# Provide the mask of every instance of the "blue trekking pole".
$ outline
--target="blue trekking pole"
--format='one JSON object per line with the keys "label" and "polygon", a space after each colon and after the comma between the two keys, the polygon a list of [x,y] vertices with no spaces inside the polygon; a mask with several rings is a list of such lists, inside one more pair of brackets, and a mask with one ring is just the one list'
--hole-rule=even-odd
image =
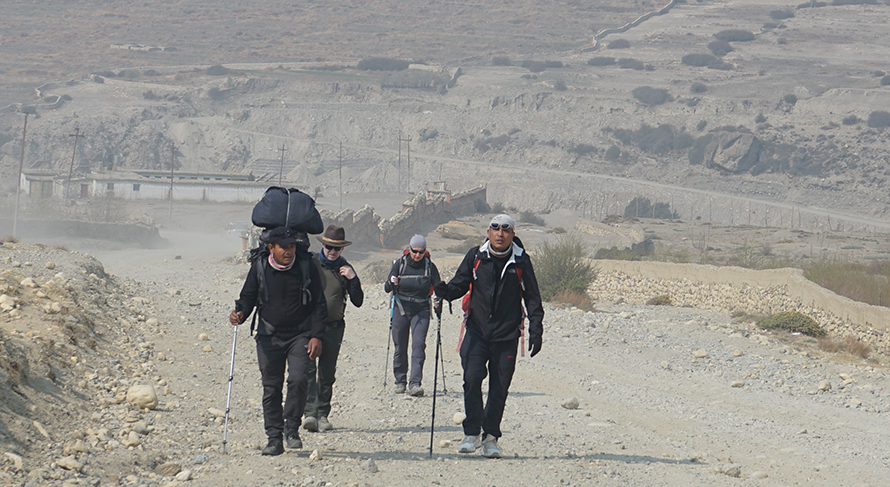
{"label": "blue trekking pole", "polygon": [[392,295],[390,312],[391,310],[389,325],[387,346],[386,353],[384,369],[384,377],[383,386],[386,387],[386,383],[388,360],[388,356],[390,347],[390,343],[392,338],[391,333],[392,324],[395,298],[394,291],[393,291]]}

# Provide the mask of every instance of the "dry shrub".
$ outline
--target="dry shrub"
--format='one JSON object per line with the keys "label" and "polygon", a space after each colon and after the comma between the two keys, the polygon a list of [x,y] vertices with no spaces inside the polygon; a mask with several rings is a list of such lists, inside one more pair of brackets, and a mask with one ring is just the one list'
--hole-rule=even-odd
{"label": "dry shrub", "polygon": [[672,305],[672,298],[668,295],[659,295],[651,298],[645,303],[648,305],[657,305],[655,306],[664,305]]}
{"label": "dry shrub", "polygon": [[581,293],[573,290],[566,289],[551,299],[552,302],[562,303],[567,304],[586,311],[595,311],[595,307],[593,302],[589,296],[585,293]]}
{"label": "dry shrub", "polygon": [[871,348],[865,343],[853,336],[848,334],[841,342],[830,337],[823,337],[818,340],[818,348],[823,351],[831,353],[845,353],[865,359],[869,357],[872,352]]}
{"label": "dry shrub", "polygon": [[18,237],[12,236],[7,236],[0,239],[0,241],[4,242],[13,243],[18,243],[19,241]]}

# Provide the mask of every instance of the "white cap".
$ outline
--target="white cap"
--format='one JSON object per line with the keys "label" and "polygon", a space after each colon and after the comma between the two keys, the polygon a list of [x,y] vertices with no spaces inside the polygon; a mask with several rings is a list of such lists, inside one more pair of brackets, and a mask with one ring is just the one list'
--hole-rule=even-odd
{"label": "white cap", "polygon": [[504,214],[499,214],[492,218],[490,225],[496,225],[494,224],[502,225],[506,225],[510,228],[515,229],[515,223],[512,217],[508,215]]}

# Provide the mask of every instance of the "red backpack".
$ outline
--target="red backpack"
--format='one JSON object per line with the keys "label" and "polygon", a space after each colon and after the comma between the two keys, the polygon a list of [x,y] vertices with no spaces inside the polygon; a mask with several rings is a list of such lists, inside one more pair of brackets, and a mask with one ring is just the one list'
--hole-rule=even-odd
{"label": "red backpack", "polygon": [[[471,282],[467,293],[463,296],[461,306],[463,313],[463,319],[459,335],[457,350],[459,352],[465,332],[467,320],[469,316],[470,306],[470,302],[472,291],[472,282]],[[522,268],[515,266],[516,271],[520,284],[520,305],[522,310],[520,328],[520,335],[521,343],[520,352],[524,358],[525,345],[524,334],[524,321],[526,316],[525,309],[522,303],[524,286],[522,279]],[[476,281],[476,271],[479,265],[480,259],[476,257],[473,269],[473,281]]]}

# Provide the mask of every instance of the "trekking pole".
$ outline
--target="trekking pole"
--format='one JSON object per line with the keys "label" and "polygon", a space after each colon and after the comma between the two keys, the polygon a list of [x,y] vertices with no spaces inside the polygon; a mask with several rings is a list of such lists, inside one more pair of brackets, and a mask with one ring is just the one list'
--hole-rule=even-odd
{"label": "trekking pole", "polygon": [[[433,453],[434,429],[437,391],[438,368],[441,346],[441,336],[440,332],[441,324],[441,308],[435,307],[437,317],[438,315],[437,336],[436,356],[434,360],[435,367],[434,368],[434,382],[432,407],[429,455],[431,457]],[[444,362],[443,364],[443,386],[444,384]]]}
{"label": "trekking pole", "polygon": [[444,352],[442,351],[442,347],[440,335],[441,321],[441,313],[442,309],[441,307],[437,308],[434,306],[433,308],[436,314],[438,320],[437,331],[437,343],[438,349],[437,353],[440,358],[442,367],[443,389],[443,395],[447,394],[447,386],[445,380]]}
{"label": "trekking pole", "polygon": [[391,333],[392,324],[395,298],[394,292],[393,291],[391,302],[391,310],[388,333],[388,337],[384,368],[384,376],[383,385],[385,389],[386,383],[388,363],[388,356],[390,347],[390,343],[392,338]]}
{"label": "trekking pole", "polygon": [[230,370],[228,378],[228,389],[225,412],[224,433],[222,444],[222,453],[226,455],[227,435],[227,431],[230,409],[231,396],[232,392],[233,377],[235,361],[235,353],[237,341],[238,330],[238,326],[234,326],[234,332]]}

